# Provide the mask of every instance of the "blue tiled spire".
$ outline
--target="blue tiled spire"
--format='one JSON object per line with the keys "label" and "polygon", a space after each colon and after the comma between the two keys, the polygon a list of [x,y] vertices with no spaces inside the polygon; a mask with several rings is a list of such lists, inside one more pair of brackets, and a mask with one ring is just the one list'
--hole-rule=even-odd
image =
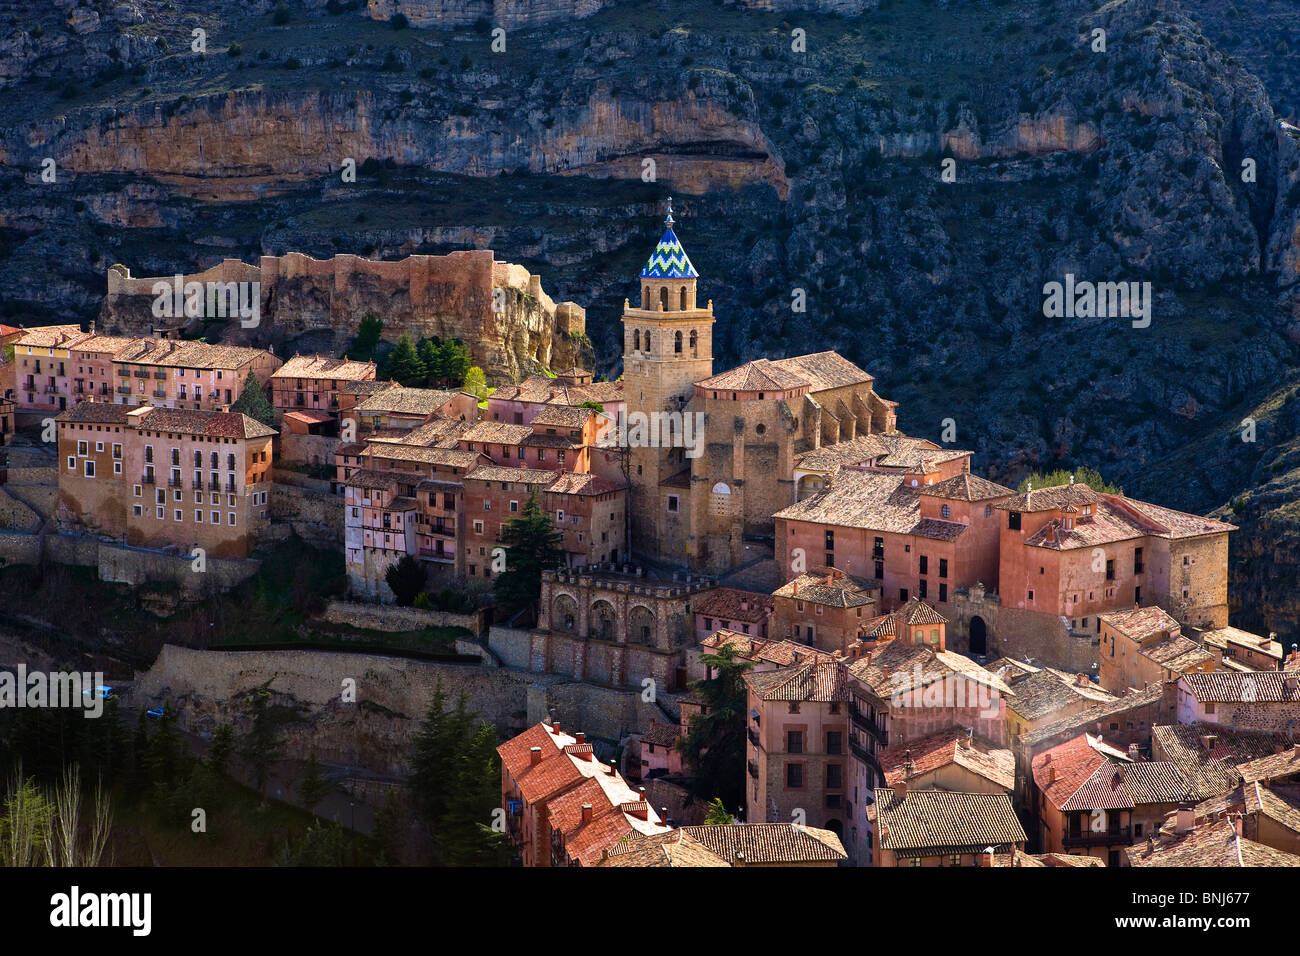
{"label": "blue tiled spire", "polygon": [[674,221],[672,217],[671,197],[668,197],[667,216],[665,222],[665,230],[646,265],[640,273],[640,278],[671,278],[698,278],[698,274],[673,230]]}

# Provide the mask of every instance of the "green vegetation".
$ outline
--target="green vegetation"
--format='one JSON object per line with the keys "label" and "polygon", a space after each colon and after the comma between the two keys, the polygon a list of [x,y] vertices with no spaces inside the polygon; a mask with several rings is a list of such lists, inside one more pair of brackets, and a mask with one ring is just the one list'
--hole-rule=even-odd
{"label": "green vegetation", "polygon": [[451,866],[482,866],[503,865],[509,849],[504,830],[491,825],[496,822],[500,793],[500,761],[496,751],[496,735],[490,726],[468,710],[468,696],[462,690],[453,709],[447,711],[447,697],[439,682],[416,738],[409,781],[417,811],[429,828],[441,864]]}
{"label": "green vegetation", "polygon": [[348,351],[349,357],[358,361],[373,361],[383,328],[383,322],[372,313],[366,313],[359,322],[357,334],[353,339]]}
{"label": "green vegetation", "polygon": [[408,553],[387,569],[385,581],[393,593],[398,606],[410,607],[422,593],[427,581],[426,571],[422,563]]}
{"label": "green vegetation", "polygon": [[563,539],[562,534],[555,530],[549,516],[542,512],[537,494],[532,492],[519,517],[508,520],[502,528],[501,539],[507,549],[505,570],[496,577],[494,587],[499,606],[509,613],[534,608],[540,595],[542,570],[557,568],[563,559],[559,546]]}
{"label": "green vegetation", "polygon": [[1096,491],[1109,494],[1123,494],[1122,488],[1105,480],[1098,471],[1087,466],[1081,466],[1076,469],[1057,469],[1047,473],[1036,472],[1023,479],[1018,486],[1017,490],[1024,493],[1031,484],[1035,490],[1069,484],[1073,478],[1074,483],[1086,485]]}
{"label": "green vegetation", "polygon": [[229,406],[232,412],[240,412],[269,427],[278,428],[278,414],[250,368],[239,398]]}
{"label": "green vegetation", "polygon": [[714,673],[713,678],[691,682],[690,687],[704,703],[704,712],[691,717],[687,735],[676,744],[692,773],[692,791],[702,798],[715,793],[715,801],[722,809],[727,805],[742,806],[745,800],[744,782],[747,778],[745,764],[746,745],[745,724],[747,692],[744,675],[754,664],[750,661],[738,660],[735,647],[726,643],[717,653],[701,656],[700,663]]}
{"label": "green vegetation", "polygon": [[703,822],[706,825],[726,825],[734,823],[734,818],[726,809],[721,798],[715,798],[710,802],[707,814]]}

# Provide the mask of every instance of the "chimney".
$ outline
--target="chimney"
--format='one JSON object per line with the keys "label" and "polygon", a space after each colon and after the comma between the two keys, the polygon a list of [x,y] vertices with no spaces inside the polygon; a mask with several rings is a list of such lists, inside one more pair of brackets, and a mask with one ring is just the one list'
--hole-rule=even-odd
{"label": "chimney", "polygon": [[585,744],[585,732],[577,732],[575,735],[575,739],[578,744]]}
{"label": "chimney", "polygon": [[1193,808],[1190,804],[1180,804],[1177,810],[1176,825],[1176,833],[1180,834],[1187,833],[1194,829],[1195,819],[1195,812]]}
{"label": "chimney", "polygon": [[1087,686],[1090,682],[1088,675],[1082,673],[1076,674],[1076,684],[1080,686]]}
{"label": "chimney", "polygon": [[1201,741],[1206,750],[1212,752],[1217,741],[1217,735],[1211,734],[1206,734],[1201,737]]}
{"label": "chimney", "polygon": [[1130,759],[1135,762],[1139,761],[1140,754],[1138,745],[1135,743],[1130,743],[1128,749],[1128,754]]}
{"label": "chimney", "polygon": [[534,766],[540,763],[542,759],[542,752],[541,747],[535,746],[530,749],[530,766]]}
{"label": "chimney", "polygon": [[593,813],[593,809],[591,803],[583,803],[581,809],[581,822],[584,824],[591,822]]}
{"label": "chimney", "polygon": [[904,753],[903,776],[905,780],[910,778],[915,773],[915,764],[912,758],[909,747]]}
{"label": "chimney", "polygon": [[905,777],[894,784],[893,789],[894,795],[897,800],[901,802],[906,798],[908,791],[908,786]]}

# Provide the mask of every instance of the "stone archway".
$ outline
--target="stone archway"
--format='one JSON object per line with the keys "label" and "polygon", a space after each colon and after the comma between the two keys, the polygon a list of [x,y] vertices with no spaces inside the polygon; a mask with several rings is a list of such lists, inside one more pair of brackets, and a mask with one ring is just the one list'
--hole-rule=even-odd
{"label": "stone archway", "polygon": [[612,604],[604,600],[596,600],[591,606],[590,636],[596,640],[615,641],[617,614]]}
{"label": "stone archway", "polygon": [[969,653],[981,655],[987,654],[987,627],[985,622],[980,616],[973,616],[970,620],[968,628],[969,638]]}
{"label": "stone archway", "polygon": [[656,620],[652,611],[644,605],[634,605],[629,612],[627,643],[648,646],[656,646]]}
{"label": "stone archway", "polygon": [[578,624],[578,606],[573,597],[567,594],[561,593],[555,597],[552,604],[551,629],[568,632],[576,632]]}

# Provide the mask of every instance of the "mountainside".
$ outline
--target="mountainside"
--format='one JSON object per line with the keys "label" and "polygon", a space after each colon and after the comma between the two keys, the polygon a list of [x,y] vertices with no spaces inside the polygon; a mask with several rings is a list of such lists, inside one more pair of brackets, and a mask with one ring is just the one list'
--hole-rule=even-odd
{"label": "mountainside", "polygon": [[[385,22],[383,4],[289,3],[290,22],[276,24],[271,2],[130,2],[0,6],[0,247],[5,322],[88,319],[100,311],[110,265],[123,262],[136,276],[197,272],[226,258],[353,253],[383,259],[484,247],[540,276],[549,295],[583,305],[598,368],[618,374],[620,308],[657,236],[665,197],[672,193],[679,232],[717,314],[715,366],[833,347],[877,376],[880,394],[900,402],[901,428],[938,439],[948,418],[981,472],[1010,483],[1031,469],[1090,463],[1133,494],[1202,513],[1218,507],[1242,528],[1233,541],[1236,623],[1300,636],[1300,602],[1294,589],[1300,525],[1290,514],[1300,482],[1300,451],[1293,447],[1300,352],[1300,130],[1300,83],[1290,50],[1300,48],[1300,14],[1289,2],[905,0],[765,10],[707,0],[583,3],[579,19],[557,16],[555,3],[422,3],[405,30]],[[1045,282],[1151,282],[1150,326],[1110,317],[1045,318]],[[494,18],[508,8],[504,52],[492,52]],[[193,29],[205,29],[206,55],[191,51]],[[45,158],[54,159],[57,182],[41,181]],[[1240,424],[1253,418],[1255,441],[1241,441]],[[354,184],[340,175],[349,158],[359,167]]]}

